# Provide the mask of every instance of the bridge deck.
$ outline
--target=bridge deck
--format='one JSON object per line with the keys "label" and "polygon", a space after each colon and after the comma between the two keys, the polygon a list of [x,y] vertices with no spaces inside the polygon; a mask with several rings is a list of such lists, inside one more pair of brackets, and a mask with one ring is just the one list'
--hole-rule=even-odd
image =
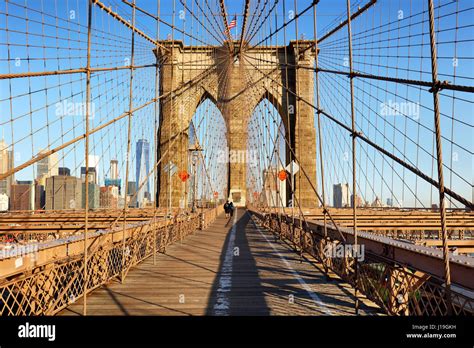
{"label": "bridge deck", "polygon": [[[284,243],[275,242],[271,234],[255,225],[247,212],[240,208],[230,222],[222,215],[206,230],[199,231],[184,240],[169,247],[164,254],[157,254],[155,266],[151,257],[131,270],[123,284],[115,281],[95,291],[88,296],[88,315],[350,315],[354,313],[353,291],[348,285],[336,280],[328,280],[319,270],[307,261],[300,262],[299,256]],[[60,313],[60,315],[82,314],[82,299],[78,301]],[[361,314],[373,314],[378,311],[372,307],[362,303]]]}

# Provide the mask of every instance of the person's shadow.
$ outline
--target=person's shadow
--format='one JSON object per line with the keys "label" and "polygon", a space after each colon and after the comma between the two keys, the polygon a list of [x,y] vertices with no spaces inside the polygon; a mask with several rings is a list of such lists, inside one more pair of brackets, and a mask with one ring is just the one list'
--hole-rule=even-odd
{"label": "person's shadow", "polygon": [[230,213],[227,221],[225,225],[225,227],[227,227],[232,219],[233,218],[233,214],[231,212],[231,215]]}

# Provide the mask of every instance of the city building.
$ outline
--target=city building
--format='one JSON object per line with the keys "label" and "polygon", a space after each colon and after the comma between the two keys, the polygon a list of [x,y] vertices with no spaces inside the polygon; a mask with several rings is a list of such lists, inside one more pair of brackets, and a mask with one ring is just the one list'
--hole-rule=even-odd
{"label": "city building", "polygon": [[372,202],[371,207],[383,207],[383,206],[382,202],[379,197],[376,197],[374,201]]}
{"label": "city building", "polygon": [[[36,177],[37,180],[42,180],[59,174],[59,165],[57,154],[53,153],[37,162],[37,166]],[[49,150],[45,149],[39,152],[39,155],[46,153]]]}
{"label": "city building", "polygon": [[58,171],[58,175],[69,176],[71,175],[70,170],[69,168],[65,167],[59,167]]}
{"label": "city building", "polygon": [[[87,182],[97,184],[97,176],[96,167],[89,167],[88,172],[89,180],[88,178]],[[84,184],[86,181],[85,177],[86,175],[86,167],[81,167],[81,179]]]}
{"label": "city building", "polygon": [[119,176],[118,173],[118,161],[114,159],[110,161],[110,179],[115,180],[116,178],[117,180]]}
{"label": "city building", "polygon": [[128,206],[131,207],[137,207],[137,198],[136,194],[137,188],[136,182],[130,181],[129,180],[127,187],[127,198]]}
{"label": "city building", "polygon": [[47,180],[46,176],[40,176],[42,177],[36,179],[35,182],[35,210],[43,210],[45,209],[46,201],[46,194],[45,190],[46,184],[46,180]]}
{"label": "city building", "polygon": [[45,194],[46,198],[46,202],[45,206],[46,210],[71,209],[80,209],[82,206],[82,179],[71,176],[61,176],[57,175],[46,179]]}
{"label": "city building", "polygon": [[154,202],[149,200],[146,198],[145,197],[142,205],[143,208],[153,208],[154,206]]}
{"label": "city building", "polygon": [[118,188],[119,192],[120,195],[121,193],[121,179],[116,179],[106,178],[104,181],[104,185],[107,186],[116,186]]}
{"label": "city building", "polygon": [[12,185],[11,184],[10,210],[34,210],[35,196],[35,189],[34,185],[32,181],[21,181],[17,183]]}
{"label": "city building", "polygon": [[[356,194],[356,207],[362,207],[364,206],[364,202],[359,194]],[[353,195],[351,195],[350,198],[350,206],[353,207]]]}
{"label": "city building", "polygon": [[[14,158],[13,151],[9,150],[7,144],[4,140],[0,140],[0,174],[6,173],[14,167]],[[11,186],[14,182],[14,174],[4,179],[0,180],[0,194],[6,194],[9,198],[10,194],[10,190]]]}
{"label": "city building", "polygon": [[102,186],[104,187],[100,187],[100,207],[103,208],[110,208],[114,209],[118,208],[119,198],[118,188],[115,186]]}
{"label": "city building", "polygon": [[128,196],[127,198],[123,196],[119,195],[118,198],[118,207],[119,209],[123,209],[125,206],[126,198],[128,202]]}
{"label": "city building", "polygon": [[140,187],[146,180],[146,182],[137,193],[137,202],[139,207],[143,201],[145,197],[150,197],[150,180],[147,180],[147,176],[150,170],[149,165],[149,144],[148,140],[144,139],[139,139],[136,144],[136,178],[137,188]]}
{"label": "city building", "polygon": [[35,188],[35,210],[44,210],[45,208],[46,202],[45,185],[42,185],[37,182],[36,181]]}
{"label": "city building", "polygon": [[[100,156],[96,155],[89,155],[88,158],[88,162],[89,168],[94,168],[95,178],[95,183],[100,185],[99,174],[100,173],[99,168]],[[85,169],[85,162],[83,165]]]}
{"label": "city building", "polygon": [[9,208],[9,198],[6,194],[2,193],[0,193],[0,212],[4,212],[8,210]]}
{"label": "city building", "polygon": [[197,144],[197,137],[195,128],[193,122],[191,122],[189,126],[188,136],[190,147],[196,146]]}
{"label": "city building", "polygon": [[[89,198],[88,207],[90,209],[96,209],[100,207],[100,186],[92,182],[89,182],[88,194]],[[86,200],[86,183],[82,183],[82,208],[85,208]]]}
{"label": "city building", "polygon": [[118,189],[119,197],[121,194],[121,179],[119,179],[118,170],[118,161],[116,160],[111,160],[110,163],[110,169],[109,178],[105,178],[104,183],[105,186],[116,186]]}
{"label": "city building", "polygon": [[349,187],[349,183],[341,183],[333,185],[333,206],[337,208],[341,208],[348,207],[350,206]]}

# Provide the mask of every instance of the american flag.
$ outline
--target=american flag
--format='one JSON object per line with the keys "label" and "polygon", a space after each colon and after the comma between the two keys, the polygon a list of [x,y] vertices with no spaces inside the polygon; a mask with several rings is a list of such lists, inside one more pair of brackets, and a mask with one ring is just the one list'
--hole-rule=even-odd
{"label": "american flag", "polygon": [[236,23],[237,19],[235,15],[231,22],[228,25],[228,30],[232,29],[232,28],[236,27]]}

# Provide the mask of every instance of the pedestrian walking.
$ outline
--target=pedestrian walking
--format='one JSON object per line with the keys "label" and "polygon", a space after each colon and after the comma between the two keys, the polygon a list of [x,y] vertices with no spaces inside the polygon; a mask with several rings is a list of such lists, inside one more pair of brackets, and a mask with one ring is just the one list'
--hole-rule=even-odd
{"label": "pedestrian walking", "polygon": [[224,205],[224,209],[226,217],[227,219],[230,215],[229,208],[230,205],[228,199]]}
{"label": "pedestrian walking", "polygon": [[229,205],[229,209],[228,207],[229,211],[230,217],[233,217],[234,209],[235,208],[232,201],[231,203],[230,201]]}

